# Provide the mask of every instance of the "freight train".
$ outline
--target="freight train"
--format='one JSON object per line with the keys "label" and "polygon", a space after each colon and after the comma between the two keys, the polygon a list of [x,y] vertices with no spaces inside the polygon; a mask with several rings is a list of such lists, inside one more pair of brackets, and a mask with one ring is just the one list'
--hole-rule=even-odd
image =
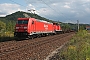
{"label": "freight train", "polygon": [[62,32],[61,26],[59,24],[55,23],[48,22],[46,21],[40,20],[33,18],[18,18],[16,23],[15,28],[14,36],[18,38],[22,37],[29,38],[39,37],[43,36],[56,34]]}

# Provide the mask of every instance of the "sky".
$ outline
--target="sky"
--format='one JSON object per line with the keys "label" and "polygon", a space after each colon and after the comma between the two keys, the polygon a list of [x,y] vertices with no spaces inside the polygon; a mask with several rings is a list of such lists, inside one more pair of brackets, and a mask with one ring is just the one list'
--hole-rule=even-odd
{"label": "sky", "polygon": [[[22,11],[30,13],[32,13],[30,12],[35,13],[41,16],[51,20],[63,22],[68,23],[77,23],[77,20],[79,20],[79,23],[88,24],[90,24],[90,0],[3,0],[1,1],[0,2],[0,17],[3,17],[7,15],[11,14],[17,11]],[[32,11],[31,12],[27,10],[35,10],[34,12]]]}

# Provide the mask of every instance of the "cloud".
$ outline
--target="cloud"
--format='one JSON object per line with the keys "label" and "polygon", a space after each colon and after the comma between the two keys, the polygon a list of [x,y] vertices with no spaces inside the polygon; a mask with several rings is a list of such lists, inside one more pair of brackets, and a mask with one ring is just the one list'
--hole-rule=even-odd
{"label": "cloud", "polygon": [[85,11],[88,13],[90,13],[90,8],[86,8]]}
{"label": "cloud", "polygon": [[67,5],[63,6],[66,8],[70,8],[71,7]]}
{"label": "cloud", "polygon": [[25,0],[25,1],[27,4],[27,6],[22,8],[20,7],[23,7],[17,4],[12,4],[8,3],[0,4],[0,8],[1,6],[0,11],[0,17],[2,15],[6,15],[16,11],[21,10],[26,11],[30,9],[34,9],[36,14],[40,14],[38,15],[45,17],[49,19],[56,20],[60,20],[62,22],[68,21],[72,20],[72,22],[75,21],[80,20],[80,22],[87,23],[89,23],[90,22],[89,18],[90,19],[89,15],[90,17],[90,0]]}
{"label": "cloud", "polygon": [[[53,20],[59,20],[63,22],[72,20],[72,23],[74,20],[74,22],[78,20],[79,20],[84,23],[86,23],[90,22],[89,20],[90,18],[88,17],[86,18],[86,16],[90,15],[90,7],[89,9],[90,4],[90,0],[44,0],[46,1],[42,0],[36,0],[38,1],[34,0],[36,1],[32,0],[28,0],[30,4],[31,2],[32,4],[36,10],[37,12],[38,10],[39,15],[40,15]],[[88,22],[85,22],[85,21],[87,18]]]}
{"label": "cloud", "polygon": [[28,4],[27,9],[28,10],[32,9],[35,10],[35,8],[32,4]]}
{"label": "cloud", "polygon": [[21,10],[20,7],[20,5],[7,3],[2,3],[4,4],[0,4],[0,16],[7,16],[5,15],[10,14],[19,10]]}

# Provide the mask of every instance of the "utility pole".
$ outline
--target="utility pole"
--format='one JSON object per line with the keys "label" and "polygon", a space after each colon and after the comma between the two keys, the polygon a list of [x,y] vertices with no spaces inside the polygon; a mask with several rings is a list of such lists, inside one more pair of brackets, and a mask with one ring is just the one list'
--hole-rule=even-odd
{"label": "utility pole", "polygon": [[77,28],[79,32],[79,20],[77,20]]}

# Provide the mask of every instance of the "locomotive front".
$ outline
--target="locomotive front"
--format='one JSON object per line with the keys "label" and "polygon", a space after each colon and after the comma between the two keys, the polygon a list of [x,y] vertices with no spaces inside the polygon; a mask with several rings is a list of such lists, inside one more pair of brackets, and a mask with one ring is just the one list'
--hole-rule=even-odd
{"label": "locomotive front", "polygon": [[28,24],[29,18],[18,18],[15,28],[14,36],[17,37],[26,37],[28,34]]}

